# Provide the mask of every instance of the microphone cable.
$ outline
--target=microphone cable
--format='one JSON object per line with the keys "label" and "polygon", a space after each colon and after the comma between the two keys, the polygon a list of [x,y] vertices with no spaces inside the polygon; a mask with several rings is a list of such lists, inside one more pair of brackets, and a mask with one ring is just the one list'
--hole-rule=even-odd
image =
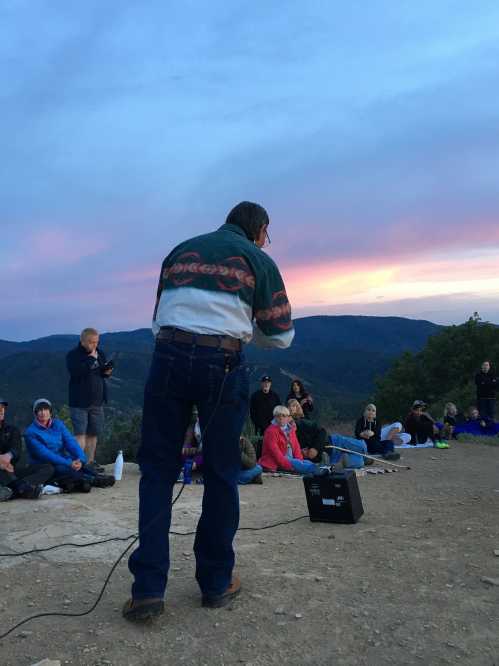
{"label": "microphone cable", "polygon": [[[112,566],[95,601],[88,610],[77,612],[64,612],[56,611],[40,613],[25,618],[0,635],[0,641],[28,622],[45,617],[81,617],[91,614],[97,607],[101,600],[114,572],[122,560],[139,538],[139,534],[134,534],[127,537],[114,537],[85,544],[79,544],[65,543],[43,548],[12,554],[0,553],[0,557],[18,557],[36,553],[45,552],[65,546],[80,547],[87,547],[113,541],[124,541],[133,539],[129,545],[124,549]],[[226,364],[224,375],[214,408],[201,434],[201,442],[220,404],[226,381],[228,377],[238,366],[231,371]],[[286,525],[308,517],[308,514],[292,519],[261,527],[243,527],[238,530],[256,531],[274,528],[280,525]],[[164,514],[163,510],[156,515],[144,529],[143,533],[148,531]],[[173,500],[170,509],[174,506],[180,497],[185,487],[183,482],[181,488]],[[194,530],[187,533],[170,531],[170,534],[181,536],[189,536],[195,534]]]}

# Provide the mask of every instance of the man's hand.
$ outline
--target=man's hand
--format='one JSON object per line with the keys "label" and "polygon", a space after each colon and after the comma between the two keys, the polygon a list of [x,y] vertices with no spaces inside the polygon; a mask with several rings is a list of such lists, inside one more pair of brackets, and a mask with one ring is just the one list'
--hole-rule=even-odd
{"label": "man's hand", "polygon": [[103,373],[104,375],[108,377],[112,374],[113,370],[114,369],[110,367],[108,368],[104,368]]}
{"label": "man's hand", "polygon": [[14,473],[14,469],[11,462],[12,460],[12,454],[10,452],[0,455],[0,469],[8,472],[10,473]]}
{"label": "man's hand", "polygon": [[82,468],[82,463],[79,459],[72,461],[71,467],[73,470],[78,471]]}
{"label": "man's hand", "polygon": [[367,439],[373,436],[374,434],[374,432],[368,429],[363,431],[360,434],[361,437]]}
{"label": "man's hand", "polygon": [[98,354],[97,349],[92,350],[89,355],[90,356],[97,359],[98,358]]}

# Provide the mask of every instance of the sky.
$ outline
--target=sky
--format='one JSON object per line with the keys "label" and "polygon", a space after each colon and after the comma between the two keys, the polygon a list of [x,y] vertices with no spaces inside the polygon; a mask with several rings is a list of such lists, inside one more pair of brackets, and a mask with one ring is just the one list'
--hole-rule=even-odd
{"label": "sky", "polygon": [[127,330],[150,325],[160,262],[179,241],[219,227],[234,204],[243,199],[264,204],[270,215],[271,255],[281,269],[295,317],[317,314],[397,315],[443,323],[461,323],[477,310],[483,319],[499,323],[499,5],[496,1],[427,0],[280,1],[132,1],[3,0],[0,6],[0,294],[0,339],[22,340],[94,326],[103,331]]}

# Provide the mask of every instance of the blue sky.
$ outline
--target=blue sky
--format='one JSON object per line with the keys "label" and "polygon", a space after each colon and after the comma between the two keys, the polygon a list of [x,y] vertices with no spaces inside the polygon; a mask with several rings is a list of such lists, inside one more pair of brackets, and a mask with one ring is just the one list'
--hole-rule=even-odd
{"label": "blue sky", "polygon": [[272,255],[282,269],[295,314],[324,313],[389,314],[429,318],[442,323],[462,321],[475,310],[499,324],[499,272],[496,259],[499,242],[499,4],[491,2],[331,2],[173,3],[25,1],[4,0],[0,8],[1,145],[3,157],[0,168],[0,278],[4,300],[0,318],[0,339],[27,339],[54,332],[74,332],[89,324],[108,331],[149,325],[157,276],[162,259],[178,241],[221,225],[229,209],[242,198],[261,202],[271,214]]}

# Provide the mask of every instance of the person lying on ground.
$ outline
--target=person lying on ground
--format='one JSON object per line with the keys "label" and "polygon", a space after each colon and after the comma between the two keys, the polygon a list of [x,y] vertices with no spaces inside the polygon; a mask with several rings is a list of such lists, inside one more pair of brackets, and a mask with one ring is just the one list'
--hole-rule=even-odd
{"label": "person lying on ground", "polygon": [[54,471],[51,464],[38,464],[22,465],[20,461],[22,450],[22,441],[19,429],[12,425],[7,424],[5,420],[6,410],[8,406],[8,401],[0,397],[0,501],[17,498],[36,499],[41,495],[44,485],[52,476]]}
{"label": "person lying on ground", "polygon": [[499,434],[499,424],[487,417],[482,416],[476,406],[471,406],[468,411],[468,415],[463,423],[457,424],[454,429],[454,433],[457,437],[460,434],[468,434],[476,436],[494,436]]}
{"label": "person lying on ground", "polygon": [[87,457],[75,438],[61,420],[52,417],[52,405],[49,400],[42,398],[35,401],[33,405],[34,420],[26,430],[24,436],[31,464],[41,464],[48,463],[53,466],[54,472],[51,482],[55,483],[68,492],[74,490],[89,492],[92,486],[101,487],[109,486],[114,484],[114,477],[99,474],[87,464]]}
{"label": "person lying on ground", "polygon": [[315,463],[321,463],[325,445],[327,444],[327,434],[326,430],[318,425],[315,421],[305,418],[302,406],[295,398],[288,401],[288,407],[291,416],[296,426],[296,434],[301,450],[304,459],[309,460]]}
{"label": "person lying on ground", "polygon": [[257,463],[256,452],[251,442],[245,437],[240,437],[241,469],[238,480],[238,484],[246,484],[250,483],[257,484],[262,484],[262,467]]}
{"label": "person lying on ground", "polygon": [[355,427],[355,438],[364,440],[369,454],[380,454],[385,460],[398,460],[401,456],[394,451],[394,442],[390,439],[382,440],[381,435],[381,426],[377,418],[377,413],[376,406],[370,402],[365,408],[363,414],[357,421]]}
{"label": "person lying on ground", "polygon": [[426,410],[426,404],[421,400],[415,400],[409,413],[404,422],[405,429],[411,436],[410,445],[424,444],[430,442],[437,447],[445,447],[440,443],[439,436],[439,429],[435,421]]}
{"label": "person lying on ground", "polygon": [[288,408],[282,405],[274,407],[274,417],[272,422],[266,430],[264,435],[262,453],[259,463],[265,471],[277,472],[275,471],[295,472],[301,474],[315,473],[318,469],[310,460],[304,460],[296,434],[296,426],[292,420]]}
{"label": "person lying on ground", "polygon": [[290,390],[286,399],[286,402],[289,402],[289,400],[294,399],[298,400],[303,410],[305,418],[308,418],[310,414],[314,409],[313,400],[312,396],[305,390],[303,383],[300,380],[296,379],[291,382]]}

